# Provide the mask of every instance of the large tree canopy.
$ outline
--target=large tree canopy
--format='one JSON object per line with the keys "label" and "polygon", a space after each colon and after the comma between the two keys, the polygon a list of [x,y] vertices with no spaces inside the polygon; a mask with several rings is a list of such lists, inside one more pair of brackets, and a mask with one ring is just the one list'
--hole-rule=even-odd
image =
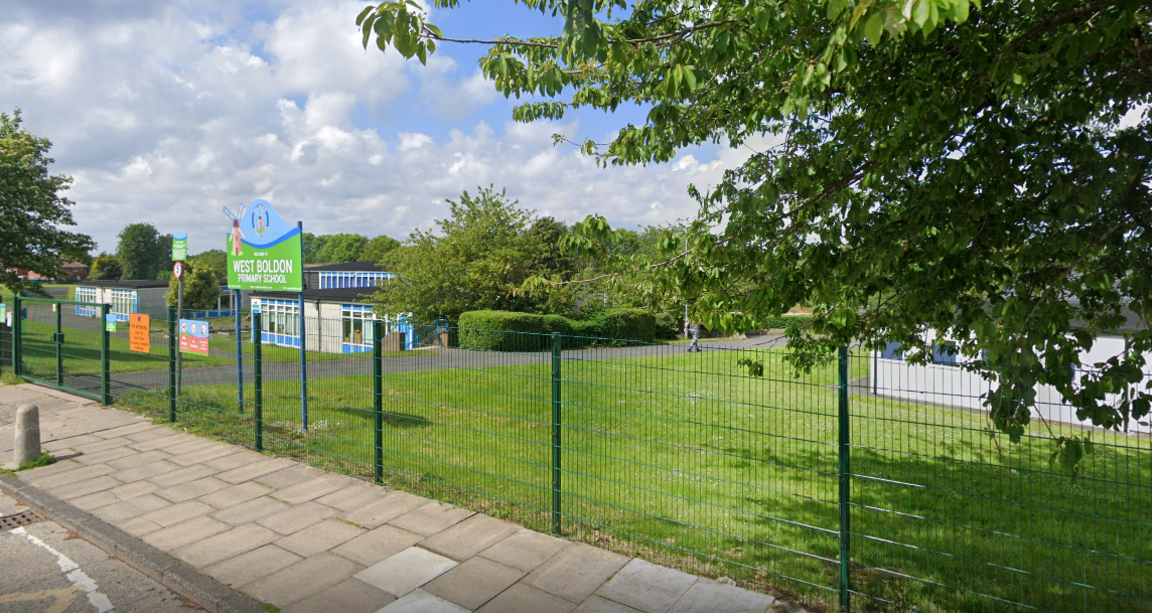
{"label": "large tree canopy", "polygon": [[171,253],[172,235],[161,235],[152,223],[133,223],[124,227],[118,235],[117,257],[122,267],[122,280],[146,280],[159,279],[161,274],[171,270]]}
{"label": "large tree canopy", "polygon": [[[614,108],[627,101],[650,108],[644,125],[626,125],[609,144],[583,143],[581,149],[608,165],[668,161],[680,147],[714,140],[740,148],[754,135],[773,135],[779,144],[753,153],[717,185],[691,189],[702,206],[683,252],[671,236],[665,258],[651,263],[664,280],[698,296],[695,316],[712,327],[746,328],[802,302],[814,306],[817,323],[791,337],[790,346],[812,354],[861,338],[874,348],[885,340],[902,342],[913,360],[930,358],[929,336],[956,340],[964,354],[984,357],[1005,373],[988,402],[996,427],[1017,437],[1027,425],[1036,382],[1052,384],[1095,424],[1114,428],[1149,412],[1150,392],[1142,387],[1107,401],[1139,380],[1145,352],[1150,350],[1152,202],[1148,190],[1152,124],[1145,112],[1152,89],[1149,42],[1152,13],[1147,0],[973,2],[968,0],[775,0],[688,2],[671,0],[521,0],[525,7],[557,16],[557,37],[456,40],[425,20],[413,3],[385,2],[359,14],[364,40],[421,60],[447,41],[489,46],[480,67],[502,93],[530,99],[514,112],[516,119],[560,118],[570,107]],[[1079,383],[1073,367],[1098,333],[1121,326],[1125,313],[1140,321],[1125,354],[1114,356]],[[595,249],[608,231],[602,219],[591,219],[572,246]],[[435,0],[438,10],[456,6],[460,0]],[[1125,115],[1141,117],[1126,128],[1120,122]]]}
{"label": "large tree canopy", "polygon": [[63,277],[61,265],[65,260],[86,258],[94,243],[88,235],[64,231],[63,227],[75,225],[69,207],[74,203],[60,195],[72,181],[71,177],[49,174],[47,167],[55,161],[46,155],[52,144],[49,140],[34,136],[22,128],[21,113],[17,111],[11,115],[0,113],[0,284],[16,291],[24,289],[24,281],[18,278],[17,270],[29,270],[50,278]]}

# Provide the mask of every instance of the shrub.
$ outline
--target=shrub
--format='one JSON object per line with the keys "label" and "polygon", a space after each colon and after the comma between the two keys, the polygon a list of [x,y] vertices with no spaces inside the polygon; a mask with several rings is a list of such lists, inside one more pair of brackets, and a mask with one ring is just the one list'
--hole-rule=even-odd
{"label": "shrub", "polygon": [[482,311],[470,311],[462,313],[459,320],[459,346],[465,348],[492,351],[540,351],[545,344],[545,316],[525,313],[489,310]]}
{"label": "shrub", "polygon": [[597,313],[590,320],[597,323],[596,336],[609,339],[634,340],[645,342],[652,342],[655,337],[655,317],[652,313],[642,309],[634,308],[616,308]]}
{"label": "shrub", "polygon": [[810,315],[784,315],[786,316],[773,317],[766,320],[763,326],[764,329],[793,329],[802,327],[810,324],[814,318]]}
{"label": "shrub", "polygon": [[655,314],[655,339],[670,340],[678,338],[682,330],[678,318],[664,313]]}

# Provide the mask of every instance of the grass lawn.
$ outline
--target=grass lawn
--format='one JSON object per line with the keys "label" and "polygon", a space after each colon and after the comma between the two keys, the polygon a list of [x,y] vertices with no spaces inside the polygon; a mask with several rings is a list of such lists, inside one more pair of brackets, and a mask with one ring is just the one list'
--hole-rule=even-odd
{"label": "grass lawn", "polygon": [[[714,351],[694,355],[668,349],[651,356],[600,360],[565,356],[562,366],[562,447],[563,533],[576,539],[714,577],[729,576],[748,586],[835,609],[838,571],[838,394],[835,362],[794,379],[778,352]],[[1152,453],[1146,439],[1095,434],[1096,450],[1075,480],[1048,467],[1054,444],[1037,423],[1018,445],[988,435],[986,418],[969,412],[852,395],[851,549],[854,608],[865,610],[911,607],[932,611],[1015,609],[1004,602],[1050,611],[1152,611]],[[538,530],[550,530],[552,491],[552,386],[550,362],[502,366],[496,365],[394,373],[384,376],[383,462],[392,485],[511,519]],[[279,382],[265,385],[265,446],[270,450],[364,478],[372,478],[373,432],[371,376],[355,375],[309,381],[311,431],[299,432],[299,383]],[[252,444],[252,421],[237,412],[234,385],[186,387],[180,417],[191,430]],[[162,395],[134,391],[119,402],[143,410],[166,410]],[[754,355],[763,362],[764,377],[749,377],[736,360]],[[851,379],[868,376],[868,359],[853,359]],[[434,354],[397,360],[444,359]],[[1054,427],[1060,436],[1079,432]]]}

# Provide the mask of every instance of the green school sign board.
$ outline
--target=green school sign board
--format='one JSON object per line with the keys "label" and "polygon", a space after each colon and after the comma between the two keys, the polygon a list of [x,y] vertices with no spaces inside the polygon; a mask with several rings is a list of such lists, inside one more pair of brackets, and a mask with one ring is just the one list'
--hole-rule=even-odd
{"label": "green school sign board", "polygon": [[187,261],[187,233],[178,233],[173,235],[172,252],[172,261]]}
{"label": "green school sign board", "polygon": [[227,250],[228,284],[230,289],[299,292],[303,291],[301,236],[299,227],[286,224],[268,201],[256,200],[248,207],[242,204],[237,215],[225,207],[224,212],[233,222],[232,228],[227,238]]}

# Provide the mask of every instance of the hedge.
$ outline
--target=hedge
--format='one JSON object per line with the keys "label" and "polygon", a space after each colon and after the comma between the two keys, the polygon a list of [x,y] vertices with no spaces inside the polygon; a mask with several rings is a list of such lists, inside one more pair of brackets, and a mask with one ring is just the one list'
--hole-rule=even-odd
{"label": "hedge", "polygon": [[495,351],[541,351],[551,346],[550,334],[557,333],[565,336],[564,349],[580,348],[596,344],[610,344],[616,340],[652,342],[655,336],[656,319],[653,314],[642,309],[620,308],[600,312],[585,320],[575,320],[556,315],[538,315],[526,313],[488,310],[466,312],[460,315],[458,343],[461,348]]}
{"label": "hedge", "polygon": [[814,317],[810,315],[786,315],[770,318],[764,322],[763,329],[793,329],[802,327],[810,324]]}

